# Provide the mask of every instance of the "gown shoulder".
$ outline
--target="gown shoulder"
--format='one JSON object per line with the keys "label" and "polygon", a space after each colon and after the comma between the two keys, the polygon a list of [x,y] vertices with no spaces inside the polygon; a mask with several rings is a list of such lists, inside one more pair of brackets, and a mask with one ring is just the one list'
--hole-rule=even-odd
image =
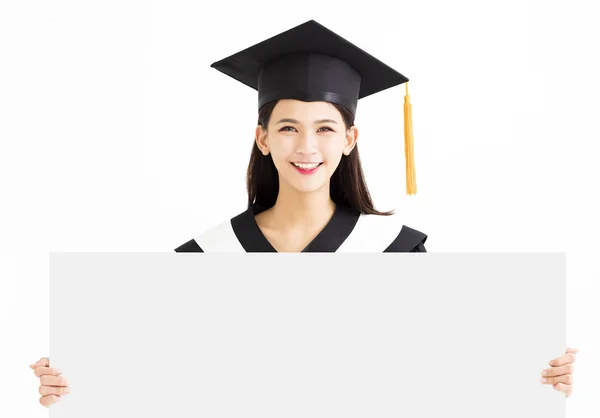
{"label": "gown shoulder", "polygon": [[396,239],[388,246],[384,252],[427,252],[425,245],[428,235],[418,230],[405,225],[403,225]]}
{"label": "gown shoulder", "polygon": [[206,240],[211,238],[218,241],[220,237],[224,235],[223,232],[224,229],[229,229],[230,222],[227,221],[220,224],[214,225],[206,229],[199,234],[190,239],[173,250],[176,252],[194,252],[201,253],[205,252]]}
{"label": "gown shoulder", "polygon": [[425,243],[428,237],[427,234],[413,227],[407,225],[404,218],[396,213],[389,214],[391,215],[367,214],[361,214],[350,234],[338,251],[345,252],[426,252]]}
{"label": "gown shoulder", "polygon": [[174,249],[175,252],[204,252],[194,238],[193,238]]}
{"label": "gown shoulder", "polygon": [[406,219],[395,212],[390,215],[378,215],[374,214],[362,215],[352,235],[356,235],[353,240],[353,249],[357,251],[408,252],[427,252],[425,246],[428,236],[427,234],[405,223]]}
{"label": "gown shoulder", "polygon": [[176,252],[194,252],[198,253],[211,252],[239,252],[243,250],[235,233],[232,227],[232,218],[211,226],[173,250]]}

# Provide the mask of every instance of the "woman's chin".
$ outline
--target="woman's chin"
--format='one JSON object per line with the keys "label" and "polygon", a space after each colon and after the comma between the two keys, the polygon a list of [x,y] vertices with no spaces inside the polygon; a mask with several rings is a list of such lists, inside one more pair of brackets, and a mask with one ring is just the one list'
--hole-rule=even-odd
{"label": "woman's chin", "polygon": [[303,193],[309,193],[314,192],[320,190],[324,187],[328,186],[327,180],[319,179],[307,179],[301,180],[295,179],[287,182],[293,190]]}
{"label": "woman's chin", "polygon": [[318,187],[311,187],[313,188],[308,187],[302,188],[298,188],[297,190],[302,193],[312,193],[316,192],[320,190],[325,186],[323,185],[322,185]]}
{"label": "woman's chin", "polygon": [[303,193],[311,193],[320,190],[324,187],[329,187],[329,176],[325,164],[321,164],[317,169],[311,172],[307,172],[296,168],[295,167],[290,170],[281,170],[280,175],[287,184],[294,190]]}

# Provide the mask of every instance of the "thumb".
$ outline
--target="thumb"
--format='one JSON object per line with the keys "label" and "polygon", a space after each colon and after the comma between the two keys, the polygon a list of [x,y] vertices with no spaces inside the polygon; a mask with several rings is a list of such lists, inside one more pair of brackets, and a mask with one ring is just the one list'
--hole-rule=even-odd
{"label": "thumb", "polygon": [[41,359],[36,362],[28,366],[33,369],[34,369],[39,366],[49,366],[49,358],[41,358]]}

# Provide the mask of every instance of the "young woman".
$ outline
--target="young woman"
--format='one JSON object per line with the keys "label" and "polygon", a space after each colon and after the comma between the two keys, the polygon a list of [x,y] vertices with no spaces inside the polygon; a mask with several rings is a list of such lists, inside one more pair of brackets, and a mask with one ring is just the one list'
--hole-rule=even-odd
{"label": "young woman", "polygon": [[395,216],[377,211],[374,207],[363,176],[357,146],[358,130],[354,124],[354,114],[338,104],[322,101],[306,102],[293,99],[280,99],[261,106],[247,177],[249,208],[237,216],[211,229],[176,248],[176,252],[227,251],[268,252],[320,252],[355,251],[425,252],[426,234],[398,223]]}
{"label": "young woman", "polygon": [[[248,208],[237,216],[212,228],[177,247],[176,252],[232,251],[237,252],[426,252],[424,244],[428,235],[400,223],[394,214],[376,211],[363,176],[357,145],[358,129],[354,124],[357,100],[392,86],[407,82],[406,78],[312,20],[212,65],[224,73],[257,90],[259,95],[259,116],[247,174]],[[40,403],[48,407],[69,392],[68,383],[58,369],[51,368],[47,357],[30,366],[40,378]],[[565,354],[548,363],[551,367],[543,371],[541,383],[549,384],[569,397],[572,391],[572,375],[576,349],[567,348]],[[415,176],[407,169],[407,177]],[[409,183],[409,192],[416,189]]]}

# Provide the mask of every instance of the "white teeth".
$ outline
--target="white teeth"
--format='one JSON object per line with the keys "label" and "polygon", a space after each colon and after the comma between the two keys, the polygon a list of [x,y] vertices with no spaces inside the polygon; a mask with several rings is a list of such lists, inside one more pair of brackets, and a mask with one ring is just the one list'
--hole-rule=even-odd
{"label": "white teeth", "polygon": [[303,169],[312,169],[317,167],[320,163],[292,163],[296,166]]}

